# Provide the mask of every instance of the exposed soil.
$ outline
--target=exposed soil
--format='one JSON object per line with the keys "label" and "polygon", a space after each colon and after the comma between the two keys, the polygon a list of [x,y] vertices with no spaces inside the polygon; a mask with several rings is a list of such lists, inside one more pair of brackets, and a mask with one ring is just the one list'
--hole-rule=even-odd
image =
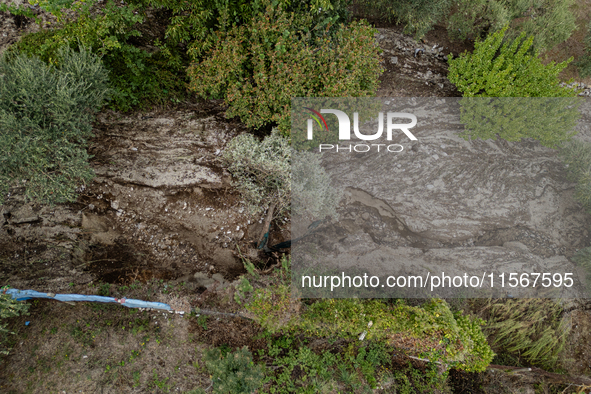
{"label": "exposed soil", "polygon": [[448,37],[446,29],[441,26],[437,26],[420,41],[416,41],[411,36],[403,35],[401,26],[394,26],[382,21],[373,21],[379,32],[378,40],[383,51],[383,64],[385,71],[380,80],[380,87],[377,93],[377,97],[457,97],[462,96],[453,85],[447,79],[447,58],[450,54],[454,56],[473,49],[473,43],[467,42],[451,41]]}
{"label": "exposed soil", "polygon": [[[1,281],[17,288],[43,288],[48,291],[62,292],[69,283],[101,282],[123,284],[154,279],[174,280],[183,277],[188,281],[194,273],[220,274],[229,282],[244,271],[237,250],[255,261],[267,259],[253,247],[262,227],[263,217],[254,218],[248,215],[239,194],[232,189],[230,176],[220,165],[219,156],[226,143],[244,129],[241,123],[223,118],[223,109],[218,102],[201,102],[171,111],[144,112],[125,116],[107,111],[99,115],[89,150],[93,156],[91,164],[98,177],[82,191],[78,204],[43,207],[24,203],[17,189],[2,208],[3,221],[0,258],[5,262],[0,269]],[[289,237],[285,222],[275,222],[271,242],[282,242]]]}

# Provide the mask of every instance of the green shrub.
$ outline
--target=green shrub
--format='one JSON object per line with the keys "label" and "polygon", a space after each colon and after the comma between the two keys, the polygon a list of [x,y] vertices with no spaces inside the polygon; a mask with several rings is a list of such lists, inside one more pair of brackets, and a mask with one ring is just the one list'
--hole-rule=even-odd
{"label": "green shrub", "polygon": [[528,363],[548,369],[553,369],[557,367],[560,360],[560,356],[570,329],[569,325],[562,319],[563,308],[552,299],[520,299],[518,300],[489,300],[484,310],[488,321],[485,327],[485,331],[492,340],[492,346],[498,352],[507,352]]}
{"label": "green shrub", "polygon": [[[26,303],[17,301],[13,299],[10,295],[4,294],[0,294],[0,319],[3,319],[23,315],[28,315],[28,310],[30,305]],[[8,355],[9,351],[5,347],[6,339],[8,334],[14,334],[7,329],[5,324],[2,324],[0,320],[0,354]]]}
{"label": "green shrub", "polygon": [[253,363],[252,359],[252,355],[249,350],[245,347],[232,353],[222,354],[221,350],[217,348],[205,352],[204,359],[208,369],[212,375],[213,387],[213,393],[220,394],[251,394],[261,386],[263,377],[262,369]]}
{"label": "green shrub", "polygon": [[533,37],[526,38],[524,33],[511,42],[503,43],[507,27],[489,36],[483,41],[476,42],[473,53],[465,53],[454,59],[450,58],[448,78],[464,96],[469,97],[479,96],[494,97],[571,97],[576,95],[575,90],[559,86],[558,74],[571,62],[573,58],[558,64],[552,63],[544,65],[538,57],[529,53],[533,41]]}
{"label": "green shrub", "polygon": [[0,59],[0,204],[11,186],[25,187],[27,199],[52,202],[74,201],[76,187],[92,178],[93,173],[88,164],[88,155],[85,149],[86,139],[91,136],[93,116],[108,96],[107,73],[98,58],[83,48],[78,53],[68,48],[58,51],[59,67],[48,66],[38,59],[21,56],[9,58],[3,55]]}
{"label": "green shrub", "polygon": [[381,71],[378,54],[379,49],[374,37],[375,30],[365,23],[359,21],[338,29],[332,35],[325,29],[325,35],[314,38],[310,31],[313,27],[313,17],[306,15],[302,16],[290,15],[279,6],[275,8],[268,7],[265,12],[255,16],[244,25],[214,33],[214,45],[202,62],[193,64],[189,69],[190,88],[202,97],[223,98],[229,107],[226,116],[231,117],[238,116],[249,127],[259,128],[268,124],[277,124],[280,131],[287,136],[291,127],[290,114],[291,98],[312,96],[337,97],[349,96],[362,97],[374,94]]}
{"label": "green shrub", "polygon": [[465,131],[460,135],[465,138],[474,137],[484,139],[495,139],[499,137],[508,141],[518,141],[523,138],[532,138],[538,140],[546,147],[555,148],[576,134],[575,127],[580,117],[579,107],[581,100],[577,98],[557,98],[553,97],[545,98],[540,97],[534,98],[509,98],[467,97],[460,100],[461,120],[465,127]]}
{"label": "green shrub", "polygon": [[[92,49],[102,60],[109,73],[111,85],[113,89],[112,106],[119,110],[128,110],[138,105],[161,104],[172,101],[176,102],[185,95],[185,65],[178,51],[157,41],[149,43],[157,48],[151,53],[131,43],[142,38],[138,26],[144,22],[143,9],[134,6],[117,4],[114,0],[107,1],[101,8],[94,5],[98,2],[94,0],[86,3],[74,3],[71,7],[74,16],[69,19],[65,19],[55,28],[26,35],[8,50],[13,53],[22,53],[32,56],[37,56],[49,64],[57,65],[59,48],[66,45],[74,49],[80,44]],[[60,8],[51,7],[52,3],[43,5],[55,15],[61,15]]]}
{"label": "green shrub", "polygon": [[276,206],[276,215],[284,214],[289,207],[291,190],[291,152],[288,140],[280,135],[274,130],[272,134],[260,142],[252,134],[242,134],[233,139],[227,146],[222,156],[222,160],[234,177],[234,185],[241,193],[251,214],[256,214],[262,212],[274,202]]}
{"label": "green shrub", "polygon": [[527,36],[533,36],[533,48],[541,52],[552,48],[568,39],[576,28],[575,17],[570,8],[575,0],[511,0],[507,1],[501,0],[463,0],[458,2],[455,12],[449,17],[448,24],[449,37],[462,39],[471,38],[478,38],[487,33],[497,31],[509,23],[511,27],[507,33],[508,38],[513,39],[523,32]]}

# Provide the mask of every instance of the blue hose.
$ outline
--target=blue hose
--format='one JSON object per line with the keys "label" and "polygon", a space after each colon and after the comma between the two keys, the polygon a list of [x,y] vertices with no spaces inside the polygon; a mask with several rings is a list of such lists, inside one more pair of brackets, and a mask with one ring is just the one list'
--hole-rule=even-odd
{"label": "blue hose", "polygon": [[8,294],[12,296],[12,298],[18,301],[26,300],[34,298],[39,298],[52,299],[65,302],[77,301],[88,302],[116,303],[129,308],[147,308],[165,310],[171,311],[172,309],[168,304],[132,299],[108,297],[92,295],[66,294],[62,294],[44,293],[32,290],[28,290],[8,289],[5,287],[0,290],[0,294]]}

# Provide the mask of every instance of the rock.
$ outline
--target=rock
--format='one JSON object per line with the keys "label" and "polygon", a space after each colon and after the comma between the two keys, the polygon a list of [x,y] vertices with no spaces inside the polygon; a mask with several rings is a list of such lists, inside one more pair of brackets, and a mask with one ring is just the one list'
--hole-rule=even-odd
{"label": "rock", "polygon": [[530,252],[528,247],[522,243],[517,241],[513,241],[511,242],[505,242],[503,245],[504,248],[510,249],[519,252],[528,253]]}
{"label": "rock", "polygon": [[212,279],[213,279],[221,283],[226,282],[222,274],[217,273],[212,275]]}
{"label": "rock", "polygon": [[10,212],[8,222],[11,224],[20,224],[37,222],[42,219],[35,213],[30,205],[26,204],[19,208]]}
{"label": "rock", "polygon": [[173,126],[175,122],[174,119],[166,118],[155,118],[157,119],[152,119],[150,123],[161,126]]}
{"label": "rock", "polygon": [[207,288],[215,283],[215,280],[210,278],[204,273],[199,272],[194,274],[194,278],[193,282],[198,286],[196,287],[203,287]]}
{"label": "rock", "polygon": [[157,166],[148,166],[141,168],[136,168],[129,170],[112,170],[111,174],[118,182],[139,184],[155,188],[170,187],[176,187],[198,185],[203,186],[208,184],[211,186],[221,186],[222,182],[221,177],[211,170],[209,167],[196,165],[190,162],[180,162],[171,160],[170,162],[164,162]]}
{"label": "rock", "polygon": [[97,215],[91,214],[82,214],[82,220],[81,225],[83,229],[93,232],[107,232],[109,229],[107,224],[105,220],[101,217]]}
{"label": "rock", "polygon": [[216,265],[223,269],[231,269],[239,267],[241,265],[234,256],[232,251],[229,249],[219,249],[213,254],[213,259]]}

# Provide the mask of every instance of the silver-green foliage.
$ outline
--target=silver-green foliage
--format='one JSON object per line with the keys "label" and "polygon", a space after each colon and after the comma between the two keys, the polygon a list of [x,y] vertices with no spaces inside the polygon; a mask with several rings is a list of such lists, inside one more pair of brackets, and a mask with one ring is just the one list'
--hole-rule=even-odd
{"label": "silver-green foliage", "polygon": [[328,216],[335,216],[337,207],[342,196],[342,189],[337,187],[332,183],[329,174],[322,168],[320,155],[309,151],[294,152],[292,176],[292,216],[297,216],[301,219],[310,221],[321,220]]}
{"label": "silver-green foliage", "polygon": [[329,215],[334,215],[342,194],[342,190],[331,185],[329,174],[322,168],[319,155],[309,152],[294,152],[287,139],[282,137],[276,129],[262,141],[250,134],[242,134],[231,140],[221,158],[234,178],[234,185],[241,193],[251,214],[258,214],[275,202],[277,216],[289,212],[309,220],[323,219]]}
{"label": "silver-green foliage", "polygon": [[[17,316],[27,314],[29,304],[28,304],[14,300],[10,295],[4,294],[0,294],[0,319],[3,319]],[[8,350],[4,349],[4,341],[7,335],[13,333],[8,330],[5,324],[0,323],[0,354],[8,354]]]}
{"label": "silver-green foliage", "polygon": [[279,215],[286,212],[289,208],[291,192],[291,152],[289,141],[281,135],[274,129],[272,134],[260,141],[250,134],[242,134],[230,141],[222,156],[223,161],[234,178],[234,186],[240,191],[244,198],[250,213],[256,214],[261,212],[272,204],[276,204],[275,212]]}
{"label": "silver-green foliage", "polygon": [[449,36],[453,39],[479,38],[489,33],[493,33],[506,25],[511,25],[508,38],[516,38],[521,33],[535,37],[533,45],[536,50],[543,52],[563,42],[570,37],[576,27],[576,18],[571,10],[574,0],[415,0],[360,0],[356,5],[359,11],[365,16],[382,18],[386,17],[403,25],[406,33],[414,34],[416,38],[421,38],[437,24],[447,25]]}
{"label": "silver-green foliage", "polygon": [[61,62],[58,68],[46,64],[36,58],[21,56],[12,57],[0,56],[0,204],[11,186],[24,186],[28,199],[50,202],[74,201],[76,187],[92,178],[92,172],[88,164],[88,155],[85,149],[86,139],[90,137],[94,115],[109,95],[107,72],[98,58],[83,48],[76,52],[68,48],[62,48],[59,52]]}

